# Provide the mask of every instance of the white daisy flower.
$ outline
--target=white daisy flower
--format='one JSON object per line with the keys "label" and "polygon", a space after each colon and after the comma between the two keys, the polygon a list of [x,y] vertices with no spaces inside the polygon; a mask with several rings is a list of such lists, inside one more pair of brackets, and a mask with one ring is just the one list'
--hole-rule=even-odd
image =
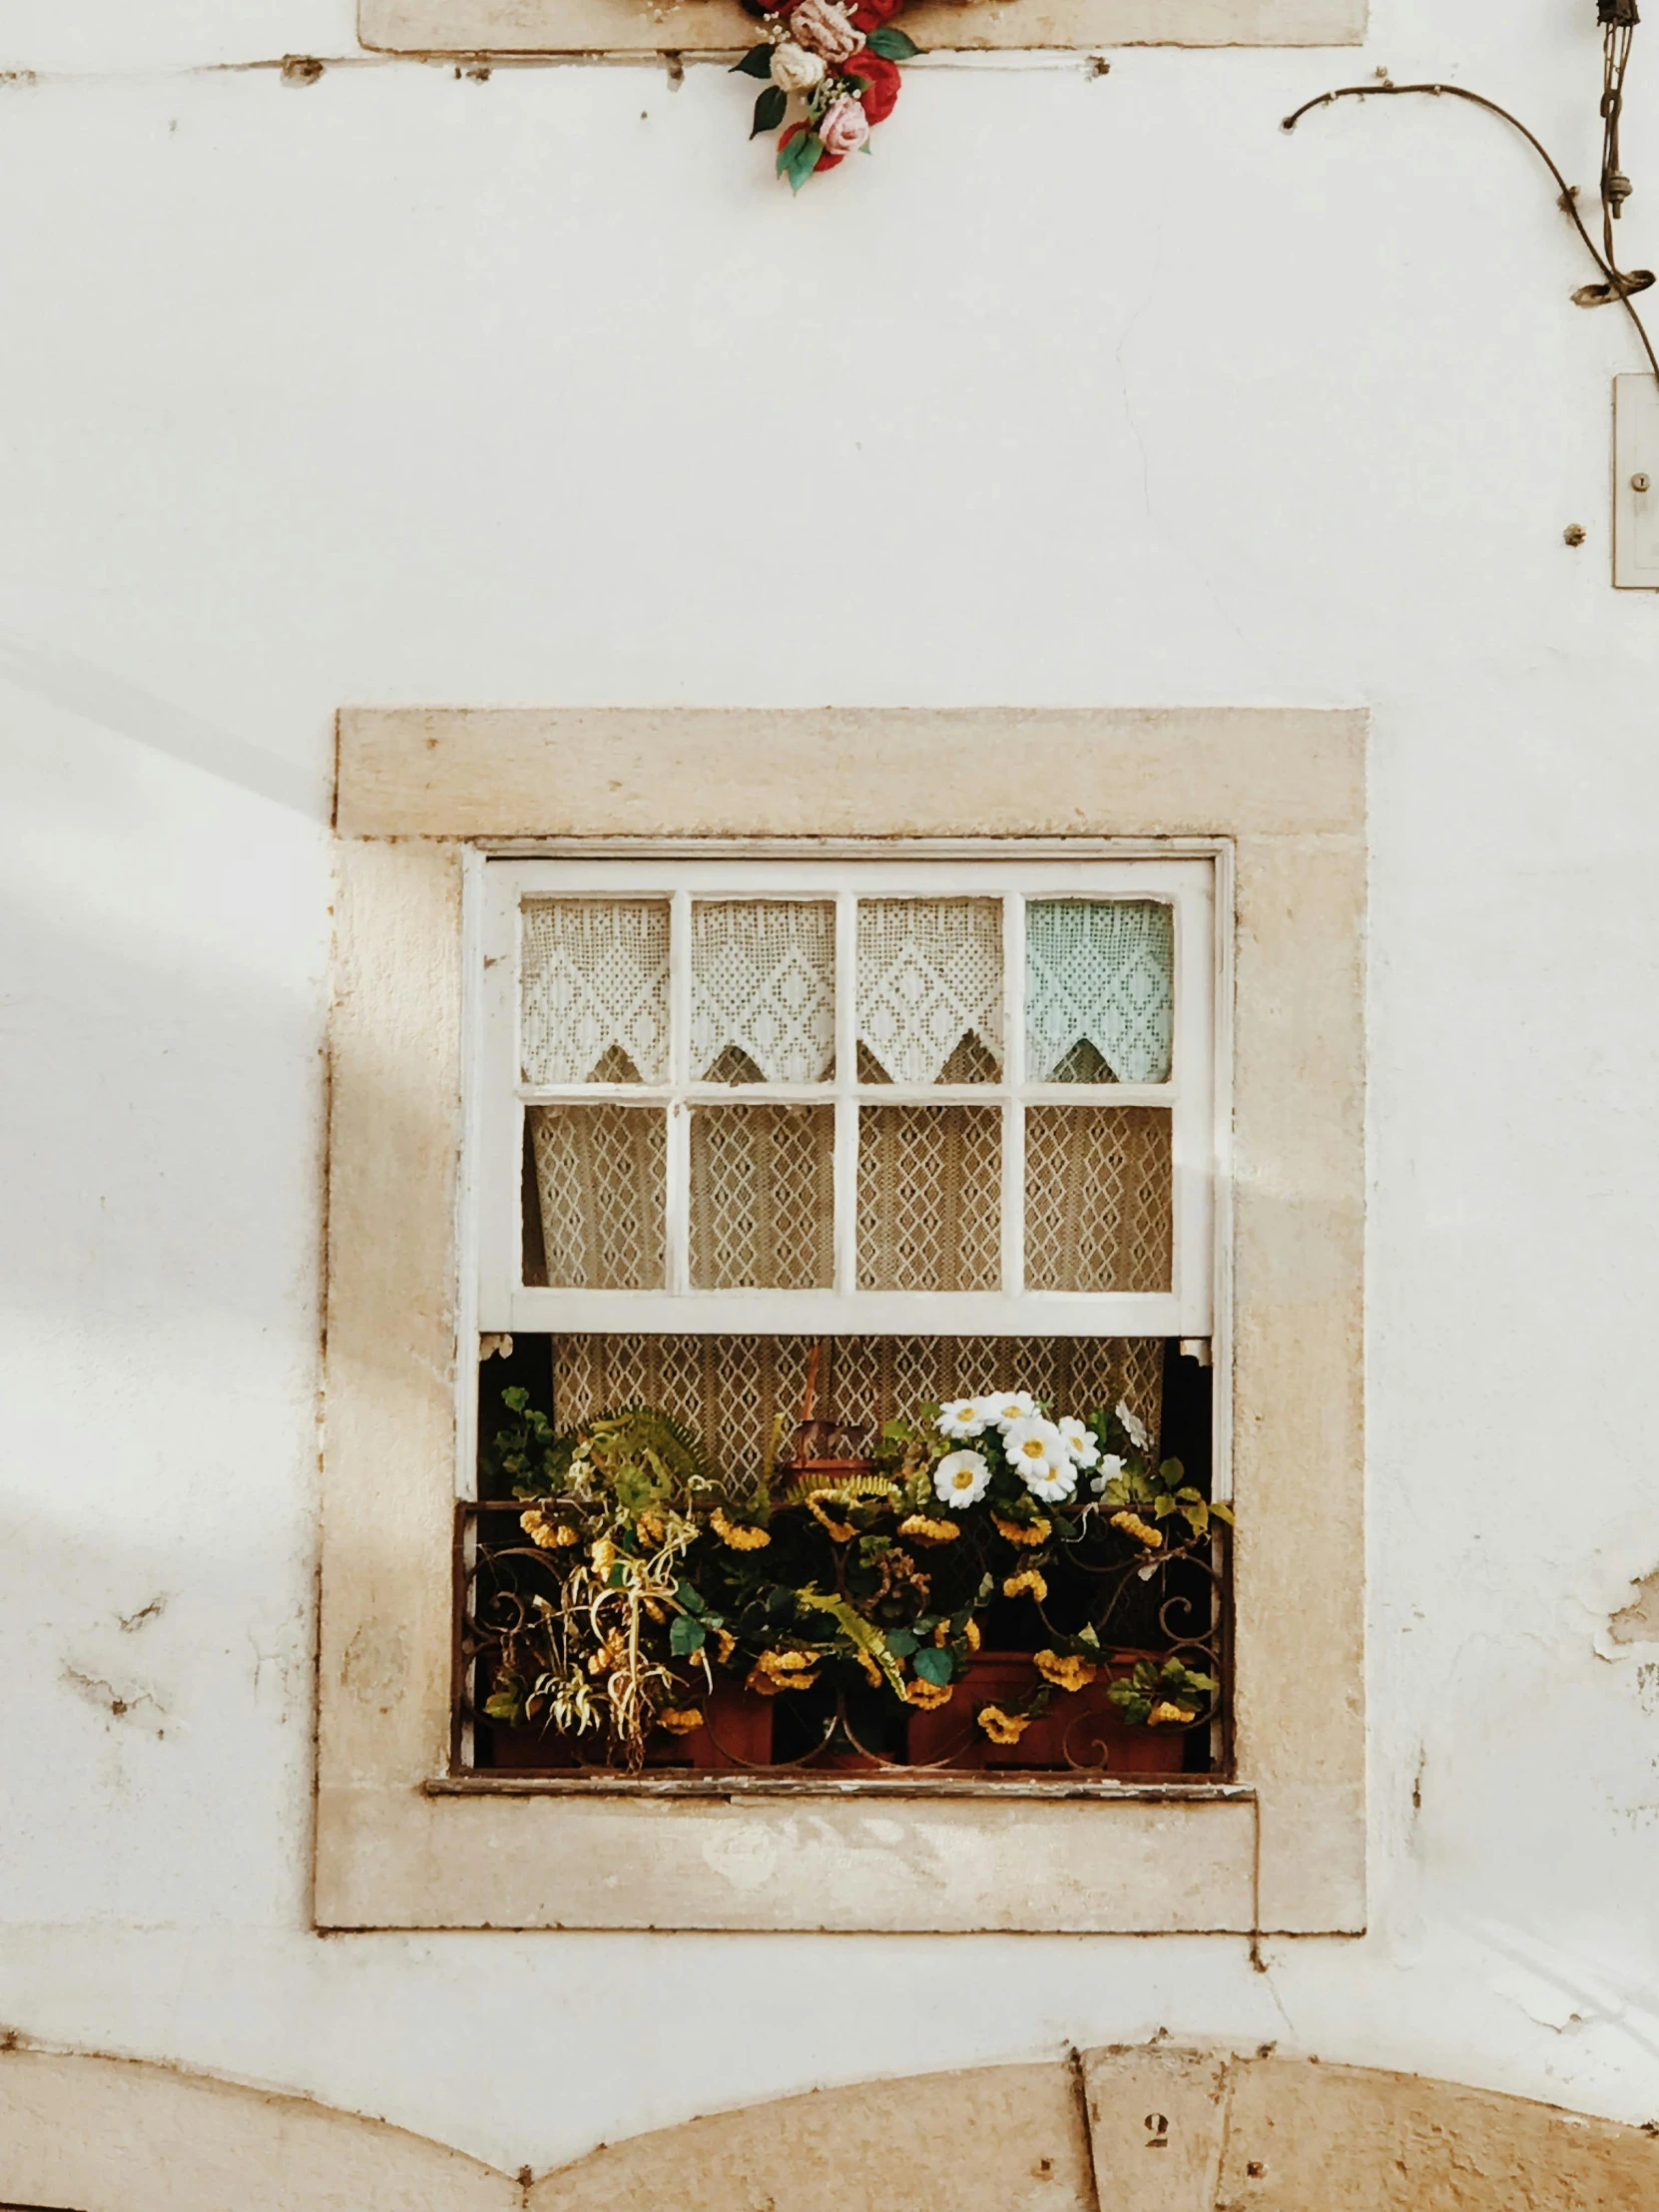
{"label": "white daisy flower", "polygon": [[1013,1421],[1004,1432],[1004,1447],[1009,1460],[1019,1472],[1030,1492],[1046,1502],[1055,1502],[1070,1495],[1075,1486],[1077,1470],[1067,1451],[1059,1429],[1053,1423],[1032,1414]]}
{"label": "white daisy flower", "polygon": [[1006,1431],[1011,1424],[1036,1417],[1036,1407],[1034,1399],[1028,1391],[1012,1391],[1001,1395],[993,1394],[980,1398],[977,1403],[984,1420],[1000,1427]]}
{"label": "white daisy flower", "polygon": [[959,1508],[974,1504],[983,1497],[990,1481],[991,1469],[981,1452],[963,1449],[950,1454],[939,1463],[934,1472],[934,1486],[937,1497],[948,1505]]}
{"label": "white daisy flower", "polygon": [[1152,1440],[1145,1426],[1124,1400],[1120,1400],[1115,1409],[1116,1416],[1139,1451],[1148,1452],[1152,1449]]}
{"label": "white daisy flower", "polygon": [[1086,1469],[1094,1465],[1099,1456],[1099,1445],[1092,1430],[1079,1419],[1069,1416],[1061,1418],[1057,1424],[1069,1455],[1079,1468]]}
{"label": "white daisy flower", "polygon": [[1098,1467],[1091,1485],[1094,1494],[1098,1497],[1102,1495],[1110,1482],[1122,1473],[1125,1463],[1119,1455],[1107,1454],[1099,1458]]}
{"label": "white daisy flower", "polygon": [[987,1423],[980,1399],[962,1398],[942,1404],[936,1425],[939,1433],[947,1438],[964,1439],[979,1436]]}

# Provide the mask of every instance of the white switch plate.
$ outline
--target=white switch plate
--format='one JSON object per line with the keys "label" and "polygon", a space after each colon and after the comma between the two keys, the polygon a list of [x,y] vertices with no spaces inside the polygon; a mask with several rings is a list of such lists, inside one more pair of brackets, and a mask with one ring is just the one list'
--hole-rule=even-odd
{"label": "white switch plate", "polygon": [[[1615,378],[1614,503],[1614,583],[1616,588],[1659,590],[1659,383],[1651,373],[1624,374]],[[1646,477],[1650,488],[1641,491],[1637,482]]]}

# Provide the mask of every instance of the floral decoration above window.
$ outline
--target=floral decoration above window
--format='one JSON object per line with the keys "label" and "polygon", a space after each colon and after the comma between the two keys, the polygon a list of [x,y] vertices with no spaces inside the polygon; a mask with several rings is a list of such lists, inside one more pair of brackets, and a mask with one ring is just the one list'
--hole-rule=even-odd
{"label": "floral decoration above window", "polygon": [[736,72],[767,81],[755,104],[751,138],[770,132],[785,123],[793,100],[801,111],[778,140],[776,170],[797,194],[810,177],[834,170],[848,154],[870,151],[870,131],[892,114],[900,87],[899,64],[919,52],[908,36],[890,21],[902,0],[861,0],[850,8],[833,0],[744,0],[749,12],[760,19],[766,37],[736,65]]}

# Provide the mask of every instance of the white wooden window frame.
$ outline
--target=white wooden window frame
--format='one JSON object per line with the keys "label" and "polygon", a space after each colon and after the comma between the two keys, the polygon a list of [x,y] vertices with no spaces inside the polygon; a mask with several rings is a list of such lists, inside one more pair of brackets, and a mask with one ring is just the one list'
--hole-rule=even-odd
{"label": "white wooden window frame", "polygon": [[[1216,868],[1211,858],[1050,860],[1023,858],[710,859],[650,857],[485,860],[471,872],[476,1019],[469,1119],[476,1155],[467,1182],[477,1209],[477,1326],[483,1331],[1210,1338],[1216,1305],[1215,1193],[1223,1118],[1218,1111]],[[1173,1223],[1170,1290],[1160,1294],[1035,1292],[1024,1286],[1024,1108],[1038,1106],[1159,1108],[1171,1117]],[[659,899],[670,904],[670,1081],[663,1083],[527,1083],[520,1031],[522,904],[543,897]],[[856,914],[859,898],[996,898],[1003,908],[1003,1079],[969,1084],[859,1084],[855,1078]],[[1166,1083],[1034,1084],[1025,1081],[1025,912],[1032,898],[1149,900],[1170,905],[1173,914],[1175,1011],[1170,1078]],[[834,1286],[812,1290],[700,1290],[690,1283],[690,1115],[700,1104],[832,1103],[835,1117]],[[1001,1287],[987,1292],[911,1293],[858,1288],[856,1242],[859,1108],[909,1104],[995,1106],[1001,1113]],[[695,1082],[688,1062],[692,902],[760,898],[835,903],[836,1058],[832,1081],[817,1084]],[[602,1291],[526,1285],[522,1278],[522,1118],[530,1106],[610,1102],[667,1114],[667,1286],[659,1291]]]}

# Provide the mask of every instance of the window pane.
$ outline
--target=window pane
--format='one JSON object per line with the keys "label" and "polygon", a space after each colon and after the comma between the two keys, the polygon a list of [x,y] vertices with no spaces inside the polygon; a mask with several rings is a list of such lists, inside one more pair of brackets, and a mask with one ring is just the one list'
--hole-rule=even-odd
{"label": "window pane", "polygon": [[1026,1286],[1033,1292],[1162,1293],[1171,1288],[1172,1212],[1171,1119],[1161,1108],[1031,1107],[1025,1114]]}
{"label": "window pane", "polygon": [[694,1108],[690,1135],[691,1281],[696,1289],[830,1287],[833,1282],[833,1108],[759,1104]]}
{"label": "window pane", "polygon": [[996,1290],[1000,1280],[1001,1113],[996,1107],[918,1106],[861,1107],[859,1120],[858,1279],[859,1289],[925,1292]]}
{"label": "window pane", "polygon": [[1028,1079],[1034,1082],[1167,1082],[1170,1074],[1173,1013],[1173,909],[1154,901],[1031,901],[1026,916],[1026,983]]}
{"label": "window pane", "polygon": [[547,1281],[551,1287],[602,1290],[662,1290],[665,1280],[666,1116],[659,1110],[611,1104],[532,1107],[528,1114]]}
{"label": "window pane", "polygon": [[919,1083],[994,1081],[1000,1076],[1003,1036],[1001,905],[995,899],[878,899],[859,902],[857,924],[857,993],[858,1081]]}
{"label": "window pane", "polygon": [[694,1081],[805,1083],[828,1081],[833,1073],[835,1033],[834,976],[835,911],[831,903],[769,900],[696,903],[692,915],[692,1006],[691,1061]]}
{"label": "window pane", "polygon": [[531,1083],[614,1082],[665,1082],[669,1074],[669,904],[661,900],[530,899],[522,904],[522,1022],[523,1079]]}

